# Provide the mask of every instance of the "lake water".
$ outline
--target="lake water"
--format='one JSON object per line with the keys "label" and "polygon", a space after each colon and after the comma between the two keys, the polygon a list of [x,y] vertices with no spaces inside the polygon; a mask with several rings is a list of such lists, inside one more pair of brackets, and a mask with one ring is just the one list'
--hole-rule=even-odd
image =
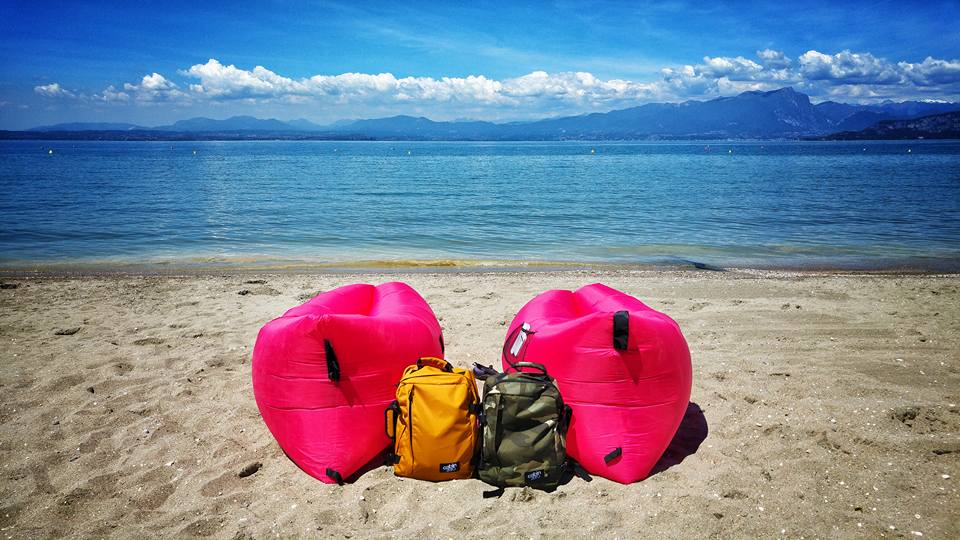
{"label": "lake water", "polygon": [[66,263],[128,264],[261,263],[433,260],[606,262],[632,264],[668,264],[691,260],[719,266],[960,269],[960,142],[657,142],[653,143],[269,142],[124,142],[0,141],[0,266],[11,267]]}

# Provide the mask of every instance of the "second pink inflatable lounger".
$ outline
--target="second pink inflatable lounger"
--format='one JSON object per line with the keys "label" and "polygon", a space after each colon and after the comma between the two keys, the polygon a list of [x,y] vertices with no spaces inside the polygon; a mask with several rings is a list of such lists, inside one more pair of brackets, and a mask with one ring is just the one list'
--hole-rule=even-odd
{"label": "second pink inflatable lounger", "polygon": [[567,453],[590,473],[623,483],[638,481],[646,477],[664,452],[677,430],[687,408],[691,389],[691,362],[687,344],[677,324],[669,317],[648,307],[634,297],[600,284],[593,284],[574,291],[554,290],[540,294],[522,308],[511,324],[503,350],[503,369],[520,360],[544,364],[556,380],[564,400],[573,410],[572,423],[567,434]]}

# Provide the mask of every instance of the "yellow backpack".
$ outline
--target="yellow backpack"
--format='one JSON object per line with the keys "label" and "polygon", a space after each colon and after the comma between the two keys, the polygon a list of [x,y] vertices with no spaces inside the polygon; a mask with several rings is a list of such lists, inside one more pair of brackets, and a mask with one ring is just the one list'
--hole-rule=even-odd
{"label": "yellow backpack", "polygon": [[478,436],[479,393],[472,371],[453,367],[449,362],[438,358],[427,357],[406,368],[397,389],[396,398],[385,411],[385,427],[387,434],[394,442],[393,454],[387,460],[393,463],[395,475],[433,481],[470,478],[473,472]]}

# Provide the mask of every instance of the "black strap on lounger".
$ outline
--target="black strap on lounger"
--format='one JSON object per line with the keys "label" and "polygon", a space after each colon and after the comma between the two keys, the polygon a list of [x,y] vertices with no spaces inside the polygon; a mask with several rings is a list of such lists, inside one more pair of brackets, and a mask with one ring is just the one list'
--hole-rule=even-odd
{"label": "black strap on lounger", "polygon": [[439,342],[441,350],[441,352],[445,352],[445,347],[444,340],[442,332],[441,332],[439,336]]}
{"label": "black strap on lounger", "polygon": [[628,346],[629,326],[629,311],[619,311],[614,314],[613,321],[613,345],[616,350],[626,350]]}
{"label": "black strap on lounger", "polygon": [[482,492],[482,496],[484,499],[491,498],[498,498],[505,493],[505,489],[503,487],[499,487],[495,489]]}
{"label": "black strap on lounger", "polygon": [[332,345],[329,340],[324,339],[324,343],[326,360],[328,372],[328,378],[332,381],[339,381],[340,377],[340,366]]}
{"label": "black strap on lounger", "polygon": [[325,472],[327,476],[336,481],[338,485],[344,485],[343,479],[340,473],[328,467]]}
{"label": "black strap on lounger", "polygon": [[572,418],[573,411],[571,405],[564,405],[559,424],[558,429],[560,433],[565,434],[567,431],[571,422]]}
{"label": "black strap on lounger", "polygon": [[606,464],[608,464],[612,461],[618,457],[622,455],[622,451],[621,447],[618,447],[603,457]]}

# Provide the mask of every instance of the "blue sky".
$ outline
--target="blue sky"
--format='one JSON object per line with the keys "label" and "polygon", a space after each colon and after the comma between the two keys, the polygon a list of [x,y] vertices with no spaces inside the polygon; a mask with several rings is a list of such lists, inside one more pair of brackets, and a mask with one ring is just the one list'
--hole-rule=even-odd
{"label": "blue sky", "polygon": [[154,126],[197,115],[220,118],[240,114],[286,119],[305,118],[321,123],[347,118],[410,114],[440,119],[469,118],[512,120],[622,108],[647,102],[710,98],[751,90],[793,86],[819,100],[870,102],[888,99],[960,99],[960,2],[532,2],[338,2],[260,1],[242,5],[208,2],[24,2],[5,0],[0,5],[0,128],[14,129],[65,121],[125,121]]}

